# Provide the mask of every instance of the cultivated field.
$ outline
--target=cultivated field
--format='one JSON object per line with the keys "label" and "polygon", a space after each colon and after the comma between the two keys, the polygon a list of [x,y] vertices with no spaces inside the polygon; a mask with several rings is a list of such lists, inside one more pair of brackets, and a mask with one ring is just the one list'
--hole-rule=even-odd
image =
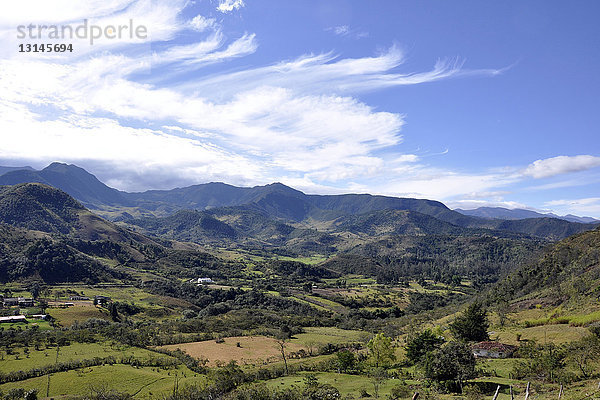
{"label": "cultivated field", "polygon": [[[263,365],[283,360],[282,359],[279,346],[276,340],[272,338],[261,336],[250,336],[246,337],[228,337],[223,339],[224,343],[218,343],[214,340],[163,346],[162,348],[173,350],[180,349],[195,358],[209,360],[208,366],[214,366],[220,363],[226,363],[233,360],[240,365]],[[296,352],[302,349],[306,351],[306,347],[298,343],[291,342],[285,344],[286,353],[292,352]]]}

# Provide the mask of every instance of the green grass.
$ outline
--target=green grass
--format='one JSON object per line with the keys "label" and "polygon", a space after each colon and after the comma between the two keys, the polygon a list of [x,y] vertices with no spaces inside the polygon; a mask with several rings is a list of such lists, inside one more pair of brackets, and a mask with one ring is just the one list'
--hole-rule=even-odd
{"label": "green grass", "polygon": [[[306,304],[318,310],[323,311],[331,311],[330,309],[325,307],[306,300],[302,298],[294,296],[291,296],[294,300],[301,303]],[[279,294],[280,293],[276,294],[279,295]]]}
{"label": "green grass", "polygon": [[[192,371],[182,366],[176,369],[165,370],[147,367],[137,368],[126,365],[114,365],[110,366],[99,366],[52,374],[50,380],[50,390],[49,394],[51,397],[81,395],[89,394],[92,388],[105,387],[134,395],[137,399],[148,398],[158,398],[172,391],[177,374],[180,386],[191,384],[201,384],[206,381],[204,376],[196,374]],[[37,389],[40,397],[46,397],[47,381],[47,375],[22,381],[8,383],[0,386],[0,390],[4,392],[14,388]]]}
{"label": "green grass", "polygon": [[363,342],[369,339],[369,334],[363,331],[351,330],[345,330],[333,327],[309,327],[305,329],[305,333],[298,334],[294,335],[292,341],[306,346],[311,345],[323,346],[329,343],[334,344],[340,344],[352,342]]}
{"label": "green grass", "polygon": [[527,328],[517,328],[498,332],[493,336],[498,338],[501,342],[509,344],[518,344],[517,339],[517,334],[521,334],[521,340],[533,340],[540,344],[549,343],[561,344],[577,340],[589,334],[589,332],[586,328],[560,324],[562,325],[544,325]]}
{"label": "green grass", "polygon": [[[79,360],[92,359],[95,357],[105,358],[111,356],[119,357],[122,356],[132,356],[139,359],[162,358],[170,358],[170,357],[143,349],[122,345],[113,345],[106,342],[104,343],[74,343],[68,346],[63,346],[59,348],[58,362],[64,362],[74,360]],[[28,353],[22,348],[16,348],[12,350],[16,353],[9,356],[2,352],[2,360],[0,360],[0,368],[3,372],[24,370],[24,371],[39,367],[56,363],[56,347],[45,349],[37,350],[33,347],[28,347]]]}
{"label": "green grass", "polygon": [[525,320],[523,324],[527,327],[530,327],[546,325],[563,324],[569,324],[573,326],[584,326],[594,322],[600,321],[600,311],[590,313],[586,314],[568,315],[560,316],[552,316],[548,317],[529,320]]}
{"label": "green grass", "polygon": [[[365,389],[370,394],[374,397],[373,385],[368,377],[364,376],[323,372],[313,373],[320,383],[325,384],[329,384],[337,388],[342,396],[352,395],[356,398],[360,398],[359,393],[361,389]],[[302,372],[295,375],[275,379],[267,381],[266,384],[272,388],[281,389],[288,388],[293,386],[304,387],[304,379],[309,373]],[[389,394],[391,389],[400,382],[395,379],[388,379],[381,387],[379,393],[379,397],[383,399]]]}
{"label": "green grass", "polygon": [[0,327],[6,330],[11,329],[16,329],[16,330],[20,329],[24,330],[31,329],[36,326],[41,330],[48,330],[53,329],[48,321],[40,320],[28,319],[28,323],[19,322],[17,323],[3,323]]}
{"label": "green grass", "polygon": [[327,260],[327,257],[322,255],[316,254],[309,257],[295,257],[281,256],[275,257],[280,260],[301,262],[307,264],[311,264],[311,265],[320,263]]}
{"label": "green grass", "polygon": [[107,320],[111,320],[107,311],[91,304],[87,305],[78,305],[67,308],[48,308],[47,313],[54,318],[61,325],[67,327],[72,325],[76,322],[83,322],[91,318],[95,318]]}
{"label": "green grass", "polygon": [[509,358],[505,359],[482,359],[477,362],[477,367],[482,369],[486,371],[485,376],[487,377],[491,376],[509,379],[512,371],[515,364],[518,359],[514,358]]}

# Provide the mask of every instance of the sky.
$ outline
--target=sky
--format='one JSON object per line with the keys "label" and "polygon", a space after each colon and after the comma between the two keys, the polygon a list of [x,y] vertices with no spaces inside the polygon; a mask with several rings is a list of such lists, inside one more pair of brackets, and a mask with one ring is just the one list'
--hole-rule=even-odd
{"label": "sky", "polygon": [[[496,206],[600,217],[600,44],[600,1],[586,0],[573,3],[561,1],[481,2],[466,1],[210,0],[5,0],[0,6],[0,165],[43,167],[54,161],[72,163],[87,169],[108,185],[126,191],[164,189],[214,181],[249,187],[278,181],[308,193],[367,193],[440,200],[454,209]],[[20,46],[46,43],[72,45],[73,52],[19,52]],[[69,29],[81,34],[69,38]]]}

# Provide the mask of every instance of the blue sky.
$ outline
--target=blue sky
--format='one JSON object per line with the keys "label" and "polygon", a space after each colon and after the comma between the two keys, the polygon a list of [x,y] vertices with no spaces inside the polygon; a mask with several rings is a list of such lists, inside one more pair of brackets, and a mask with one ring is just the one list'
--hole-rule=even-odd
{"label": "blue sky", "polygon": [[[30,165],[40,168],[53,161],[75,162],[113,187],[133,191],[219,181],[240,185],[256,185],[279,181],[309,193],[357,192],[437,199],[453,207],[472,208],[485,205],[526,208],[600,217],[600,142],[598,138],[600,91],[599,2],[583,1],[573,4],[555,1],[499,2],[395,1],[112,0],[79,2],[66,0],[4,1],[0,18],[0,165]],[[74,53],[54,54],[18,54],[18,44],[41,42],[16,37],[17,25],[80,26],[84,20],[102,28],[132,22],[148,29],[149,37],[106,39],[52,39],[52,43],[73,43]]]}

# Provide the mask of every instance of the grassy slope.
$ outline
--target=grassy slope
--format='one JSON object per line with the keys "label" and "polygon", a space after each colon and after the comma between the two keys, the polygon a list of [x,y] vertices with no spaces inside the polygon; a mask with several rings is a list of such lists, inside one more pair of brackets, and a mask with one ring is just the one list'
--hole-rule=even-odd
{"label": "grassy slope", "polygon": [[[176,369],[165,370],[145,367],[137,368],[125,365],[114,365],[110,366],[99,366],[52,374],[50,382],[50,397],[73,395],[82,395],[89,394],[91,389],[104,387],[135,395],[135,398],[159,398],[172,392],[177,374],[180,386],[188,384],[200,384],[205,381],[204,376],[196,374],[192,371],[182,366]],[[44,376],[19,382],[8,383],[0,386],[0,390],[6,392],[12,388],[37,389],[41,397],[45,397],[48,379]]]}

